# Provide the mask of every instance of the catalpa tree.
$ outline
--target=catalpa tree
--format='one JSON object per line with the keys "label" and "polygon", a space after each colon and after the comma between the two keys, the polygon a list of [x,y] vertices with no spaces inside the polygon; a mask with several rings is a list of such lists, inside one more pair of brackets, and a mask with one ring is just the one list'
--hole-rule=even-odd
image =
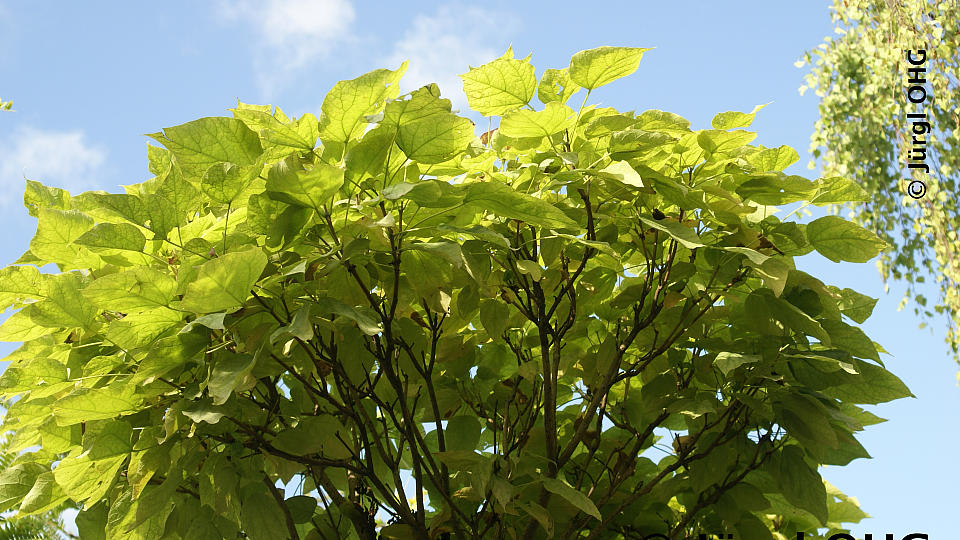
{"label": "catalpa tree", "polygon": [[[75,195],[29,181],[24,202],[39,224],[27,253],[0,273],[1,306],[16,310],[0,328],[0,339],[23,342],[0,381],[3,397],[16,398],[3,423],[20,455],[0,479],[3,507],[29,516],[68,502],[79,507],[77,523],[82,538],[418,539],[455,538],[680,538],[720,531],[755,540],[842,527],[864,516],[854,502],[821,480],[817,467],[869,456],[852,434],[880,419],[858,407],[911,395],[880,361],[881,348],[859,330],[876,301],[851,290],[832,287],[795,267],[793,258],[815,250],[835,261],[867,262],[885,246],[875,235],[834,215],[803,224],[777,219],[775,206],[804,201],[817,205],[865,199],[866,194],[850,180],[833,177],[812,181],[781,172],[799,158],[793,149],[750,146],[754,113],[722,112],[708,129],[694,131],[680,116],[652,109],[636,115],[587,105],[591,91],[635,71],[646,49],[605,47],[576,53],[567,68],[546,70],[538,82],[530,60],[504,56],[461,75],[471,108],[500,122],[480,137],[432,84],[400,97],[397,84],[407,64],[337,83],[325,98],[321,115],[291,119],[278,108],[239,103],[231,117],[204,118],[155,133],[148,155],[153,178],[119,193],[91,192]],[[577,91],[585,95],[578,110],[566,104]],[[59,273],[37,270],[53,262]]]}

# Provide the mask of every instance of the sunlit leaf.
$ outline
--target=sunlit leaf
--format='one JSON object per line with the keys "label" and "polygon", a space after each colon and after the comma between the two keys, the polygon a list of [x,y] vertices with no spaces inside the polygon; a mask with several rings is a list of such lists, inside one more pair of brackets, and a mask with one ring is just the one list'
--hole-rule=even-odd
{"label": "sunlit leaf", "polygon": [[637,69],[644,52],[652,48],[615,47],[605,46],[579,52],[571,58],[569,69],[570,78],[581,87],[592,90],[618,79],[631,74]]}
{"label": "sunlit leaf", "polygon": [[241,166],[254,164],[263,150],[258,136],[239,119],[223,117],[206,117],[177,126],[167,128],[150,136],[171,151],[184,175],[199,180],[212,165],[218,162],[230,162]]}
{"label": "sunlit leaf", "polygon": [[242,305],[250,295],[250,290],[259,278],[267,262],[266,257],[260,249],[250,249],[243,251],[231,252],[200,265],[196,280],[188,284],[180,308],[198,313],[209,313],[222,311]]}
{"label": "sunlit leaf", "polygon": [[459,75],[463,82],[463,89],[471,109],[485,116],[500,115],[528,104],[533,97],[537,87],[537,81],[534,68],[527,59],[521,60],[513,58],[512,46],[502,57],[476,68],[471,67],[467,73]]}

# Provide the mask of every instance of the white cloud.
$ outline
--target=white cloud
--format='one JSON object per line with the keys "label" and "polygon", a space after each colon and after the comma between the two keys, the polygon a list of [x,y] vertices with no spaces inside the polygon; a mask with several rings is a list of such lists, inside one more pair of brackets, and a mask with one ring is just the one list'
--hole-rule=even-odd
{"label": "white cloud", "polygon": [[327,57],[338,44],[350,38],[355,12],[350,0],[219,0],[218,13],[227,22],[241,21],[252,27],[258,41],[254,47],[256,51],[254,59],[259,76],[259,82],[263,91],[268,94],[289,80],[294,71],[320,59]]}
{"label": "white cloud", "polygon": [[98,189],[95,174],[105,160],[105,151],[88,143],[82,130],[64,131],[46,131],[22,125],[4,140],[0,141],[0,209],[21,200],[25,184],[25,177],[52,186],[64,188],[74,194],[91,189]]}
{"label": "white cloud", "polygon": [[454,109],[467,110],[467,99],[462,90],[462,82],[458,75],[466,72],[469,66],[477,67],[502,55],[510,44],[504,40],[513,27],[508,16],[473,6],[453,6],[447,5],[440,8],[432,15],[418,15],[399,41],[393,47],[394,52],[387,64],[393,70],[404,60],[409,60],[409,67],[400,84],[404,92],[410,91],[432,82],[437,83],[443,97],[451,100]]}

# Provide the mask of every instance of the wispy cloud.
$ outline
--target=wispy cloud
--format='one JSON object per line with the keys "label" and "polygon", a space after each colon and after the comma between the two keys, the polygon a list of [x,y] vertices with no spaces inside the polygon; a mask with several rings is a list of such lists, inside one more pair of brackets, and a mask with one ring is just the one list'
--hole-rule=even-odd
{"label": "wispy cloud", "polygon": [[258,73],[261,90],[268,95],[289,82],[295,71],[311,63],[329,56],[338,45],[351,37],[353,23],[356,15],[351,0],[219,0],[217,13],[227,23],[240,22],[250,27],[256,37],[254,64]]}
{"label": "wispy cloud", "polygon": [[89,143],[81,130],[65,131],[46,131],[22,125],[6,138],[0,141],[0,208],[6,207],[22,199],[26,178],[48,185],[66,189],[73,194],[90,189],[98,189],[95,174],[104,161],[106,153],[103,149]]}
{"label": "wispy cloud", "polygon": [[479,66],[502,55],[509,44],[506,38],[514,31],[509,16],[473,6],[457,5],[445,5],[431,15],[418,15],[399,41],[391,48],[394,52],[386,64],[393,68],[405,60],[410,60],[408,69],[401,82],[401,88],[406,92],[432,82],[438,83],[442,96],[451,100],[454,109],[467,110],[467,99],[462,90],[462,83],[458,75],[467,71],[468,65]]}

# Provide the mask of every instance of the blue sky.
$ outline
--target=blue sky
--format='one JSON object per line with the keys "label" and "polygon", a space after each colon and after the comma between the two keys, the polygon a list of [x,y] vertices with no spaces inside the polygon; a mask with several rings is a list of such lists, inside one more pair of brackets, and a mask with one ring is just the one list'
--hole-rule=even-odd
{"label": "blue sky", "polygon": [[[531,53],[536,70],[565,67],[575,52],[602,45],[651,47],[635,74],[593,92],[590,101],[624,110],[663,109],[687,117],[696,129],[706,128],[715,113],[730,110],[751,111],[755,105],[770,102],[750,128],[759,134],[754,144],[794,146],[802,159],[787,172],[816,178],[818,172],[807,170],[809,137],[817,116],[817,97],[797,93],[804,73],[792,63],[832,33],[827,2],[583,2],[378,3],[343,0],[288,0],[137,3],[13,2],[0,0],[0,98],[13,100],[15,112],[0,114],[0,261],[9,265],[26,250],[36,224],[21,205],[25,177],[78,192],[95,189],[117,192],[120,185],[146,181],[146,134],[204,116],[228,115],[237,102],[280,105],[290,115],[317,114],[324,95],[339,80],[411,60],[402,85],[406,91],[434,81],[457,108],[467,108],[457,74],[501,55],[511,43],[518,58]],[[872,409],[889,422],[868,428],[857,437],[875,458],[823,469],[824,476],[846,493],[857,497],[872,518],[853,528],[857,535],[926,532],[938,540],[954,538],[958,470],[954,462],[960,437],[956,420],[960,405],[955,366],[948,357],[940,320],[922,331],[910,308],[896,311],[904,287],[894,284],[886,295],[874,264],[835,264],[813,253],[797,260],[799,267],[827,282],[881,298],[863,330],[894,355],[883,360],[918,396]],[[0,358],[14,349],[16,344],[0,343]],[[936,299],[933,287],[924,294]]]}

